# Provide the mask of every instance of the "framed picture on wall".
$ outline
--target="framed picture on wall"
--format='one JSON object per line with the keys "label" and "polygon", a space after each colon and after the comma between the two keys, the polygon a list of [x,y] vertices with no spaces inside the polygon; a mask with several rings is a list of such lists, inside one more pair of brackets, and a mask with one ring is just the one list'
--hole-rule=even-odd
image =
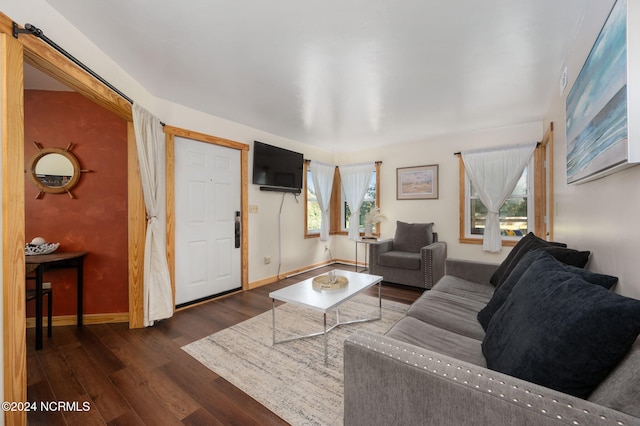
{"label": "framed picture on wall", "polygon": [[424,165],[412,167],[397,168],[397,200],[403,200],[428,199],[438,199],[438,165]]}
{"label": "framed picture on wall", "polygon": [[566,99],[566,159],[567,183],[574,184],[586,182],[612,173],[621,169],[640,162],[637,133],[640,122],[638,115],[629,112],[636,111],[640,98],[631,76],[636,75],[639,63],[637,59],[640,42],[640,33],[634,29],[640,14],[638,8],[628,7],[633,3],[627,0],[617,0],[598,36],[577,78]]}

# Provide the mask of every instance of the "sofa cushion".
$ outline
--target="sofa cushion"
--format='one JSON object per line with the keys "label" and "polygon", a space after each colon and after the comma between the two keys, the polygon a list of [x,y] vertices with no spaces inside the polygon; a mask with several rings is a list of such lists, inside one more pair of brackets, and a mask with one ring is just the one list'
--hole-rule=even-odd
{"label": "sofa cushion", "polygon": [[552,255],[555,258],[564,264],[572,266],[576,268],[584,268],[589,261],[590,251],[580,251],[565,247],[555,246],[543,246],[532,250],[540,250]]}
{"label": "sofa cushion", "polygon": [[485,333],[483,329],[478,322],[477,317],[478,312],[484,305],[484,303],[459,296],[432,290],[426,292],[411,305],[406,314],[440,328],[482,341],[484,337]]}
{"label": "sofa cushion", "polygon": [[383,266],[415,270],[419,270],[421,267],[420,253],[413,253],[401,251],[395,251],[395,250],[380,254],[378,257],[378,264]]}
{"label": "sofa cushion", "polygon": [[[536,276],[533,274],[556,271],[561,272],[570,272],[578,275],[588,282],[594,284],[599,285],[607,289],[611,289],[618,281],[617,277],[602,274],[598,274],[587,270],[562,263],[562,259],[571,261],[572,256],[570,252],[569,256],[562,256],[566,251],[575,252],[575,250],[557,247],[547,247],[532,250],[525,254],[500,287],[496,288],[492,298],[487,304],[478,314],[478,320],[484,329],[486,330],[495,312],[502,306],[513,289],[527,271],[535,264],[536,271],[529,276]],[[527,285],[536,285],[537,281],[532,279]]]}
{"label": "sofa cushion", "polygon": [[554,242],[549,242],[537,237],[531,231],[517,243],[510,252],[494,273],[490,279],[491,284],[498,287],[503,283],[518,263],[519,261],[527,252],[536,248],[553,246],[566,247],[566,244]]}
{"label": "sofa cushion", "polygon": [[386,334],[388,336],[397,340],[414,345],[483,367],[486,367],[485,359],[482,353],[481,341],[464,336],[435,326],[424,322],[408,315],[396,323]]}
{"label": "sofa cushion", "polygon": [[433,223],[413,223],[413,224],[397,221],[395,236],[394,238],[393,249],[399,251],[418,253],[422,247],[424,247],[433,243]]}
{"label": "sofa cushion", "polygon": [[[570,272],[547,271],[540,273],[535,263],[526,271],[505,302],[490,321],[482,347],[489,368],[578,397],[586,398],[621,360],[627,353],[640,332],[640,301],[611,292],[600,286],[589,283],[579,276]],[[529,284],[533,281],[538,281],[535,286]]]}
{"label": "sofa cushion", "polygon": [[439,280],[437,284],[433,286],[432,291],[437,291],[451,294],[463,297],[469,299],[481,302],[485,304],[490,300],[495,290],[495,287],[489,284],[485,284],[468,281],[464,279],[450,275],[445,275]]}
{"label": "sofa cushion", "polygon": [[639,337],[634,343],[630,351],[618,365],[596,389],[588,398],[592,402],[638,417],[640,416],[640,381],[640,339]]}

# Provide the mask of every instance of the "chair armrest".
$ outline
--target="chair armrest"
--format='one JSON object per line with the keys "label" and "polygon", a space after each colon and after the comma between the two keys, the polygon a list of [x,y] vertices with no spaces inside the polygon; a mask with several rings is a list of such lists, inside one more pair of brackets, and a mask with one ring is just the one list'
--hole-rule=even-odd
{"label": "chair armrest", "polygon": [[383,253],[393,250],[393,239],[386,239],[382,240],[371,242],[369,246],[369,272],[373,275],[383,275],[379,269],[378,260],[378,256]]}
{"label": "chair armrest", "polygon": [[445,263],[447,256],[447,246],[445,242],[435,242],[420,249],[420,252],[424,267],[425,279],[425,288],[430,289],[445,275]]}
{"label": "chair armrest", "polygon": [[379,254],[393,250],[393,239],[383,239],[385,240],[372,241],[370,244],[370,251],[376,251],[378,255]]}
{"label": "chair armrest", "polygon": [[452,424],[499,425],[523,424],[549,426],[563,424],[640,425],[640,419],[605,407],[528,382],[384,336],[360,330],[346,339],[344,345],[344,425],[401,424],[446,425]]}
{"label": "chair armrest", "polygon": [[486,263],[474,261],[455,259],[448,258],[450,259],[446,259],[446,274],[469,281],[485,284],[489,284],[489,280],[500,264],[492,263]]}

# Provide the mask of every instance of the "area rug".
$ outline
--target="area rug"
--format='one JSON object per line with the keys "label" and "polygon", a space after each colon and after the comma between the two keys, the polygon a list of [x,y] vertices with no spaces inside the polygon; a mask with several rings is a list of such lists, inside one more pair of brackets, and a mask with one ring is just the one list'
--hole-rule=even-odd
{"label": "area rug", "polygon": [[[382,300],[382,320],[338,326],[328,334],[328,366],[324,362],[324,336],[319,336],[273,345],[272,311],[267,312],[185,346],[182,349],[220,376],[224,378],[265,406],[292,425],[341,425],[343,421],[343,343],[346,337],[360,328],[383,334],[406,313],[408,305],[390,301]],[[287,303],[276,308],[276,339],[283,340],[291,337],[322,331],[322,313]],[[340,321],[346,321],[357,318],[377,316],[378,298],[366,295],[359,295],[339,307]],[[328,323],[335,324],[335,315],[328,315]]]}

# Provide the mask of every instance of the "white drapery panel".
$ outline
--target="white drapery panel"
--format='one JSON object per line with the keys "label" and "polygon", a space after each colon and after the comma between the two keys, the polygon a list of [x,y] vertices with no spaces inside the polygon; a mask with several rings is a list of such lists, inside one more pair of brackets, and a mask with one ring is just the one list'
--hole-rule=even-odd
{"label": "white drapery panel", "polygon": [[312,174],[312,178],[317,198],[321,211],[320,240],[325,241],[329,239],[330,221],[330,201],[335,170],[335,166],[319,162],[313,161],[310,164],[310,169]]}
{"label": "white drapery panel", "polygon": [[360,226],[359,224],[360,210],[362,203],[367,191],[372,174],[375,170],[375,163],[365,163],[339,166],[343,193],[351,212],[351,218],[349,222],[348,238],[354,240],[358,238]]}
{"label": "white drapery panel", "polygon": [[503,147],[495,149],[467,151],[461,153],[466,172],[478,193],[479,198],[488,210],[485,226],[483,241],[483,251],[496,252],[501,250],[502,242],[499,219],[499,210],[513,190],[531,157],[536,147],[535,141],[534,143]]}
{"label": "white drapery panel", "polygon": [[159,119],[134,102],[133,109],[133,119],[142,185],[147,216],[147,225],[144,258],[143,280],[144,300],[144,326],[153,325],[155,321],[171,317],[173,313],[173,302],[171,285],[166,252],[166,188],[165,184],[166,158],[164,141],[165,136]]}

